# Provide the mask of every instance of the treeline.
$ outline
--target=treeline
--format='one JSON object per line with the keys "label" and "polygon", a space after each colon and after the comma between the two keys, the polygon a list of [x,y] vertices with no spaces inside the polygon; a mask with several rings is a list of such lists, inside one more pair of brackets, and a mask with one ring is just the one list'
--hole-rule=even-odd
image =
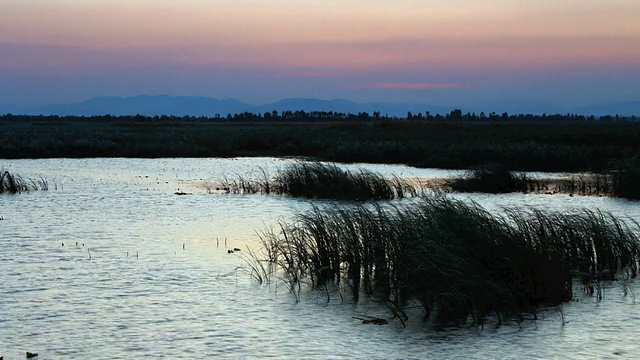
{"label": "treeline", "polygon": [[376,111],[371,114],[362,111],[356,114],[330,111],[306,111],[302,110],[290,111],[257,113],[247,112],[223,115],[217,114],[211,117],[186,115],[182,116],[168,115],[147,116],[138,114],[134,115],[113,116],[109,114],[90,116],[26,115],[16,115],[10,114],[0,115],[0,120],[21,121],[114,121],[137,122],[368,122],[402,120],[436,122],[568,122],[601,121],[605,122],[620,121],[638,121],[640,118],[633,116],[606,115],[602,116],[571,114],[544,114],[540,115],[528,114],[489,113],[464,113],[459,109],[455,109],[447,114],[432,114],[428,111],[416,113],[408,112],[405,117],[390,116]]}

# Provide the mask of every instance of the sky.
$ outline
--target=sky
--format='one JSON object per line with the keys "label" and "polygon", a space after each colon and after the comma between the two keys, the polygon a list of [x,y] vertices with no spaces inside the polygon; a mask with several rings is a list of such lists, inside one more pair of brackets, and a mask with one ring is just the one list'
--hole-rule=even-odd
{"label": "sky", "polygon": [[286,98],[346,99],[358,102],[399,102],[482,108],[520,104],[524,107],[557,108],[578,107],[596,103],[640,101],[640,0],[448,0],[330,0],[324,1],[290,0],[253,1],[235,0],[0,0],[0,106],[19,106],[75,102],[98,96],[170,95],[233,98],[253,104],[262,104]]}

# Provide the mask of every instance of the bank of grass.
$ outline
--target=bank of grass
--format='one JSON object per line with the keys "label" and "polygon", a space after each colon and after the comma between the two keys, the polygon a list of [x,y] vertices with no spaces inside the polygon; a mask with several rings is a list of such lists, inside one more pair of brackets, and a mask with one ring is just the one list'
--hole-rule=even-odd
{"label": "bank of grass", "polygon": [[45,178],[35,179],[25,179],[19,175],[13,174],[6,170],[2,170],[4,171],[0,171],[0,194],[6,193],[11,194],[15,194],[23,192],[27,192],[31,190],[48,190],[48,183]]}
{"label": "bank of grass", "polygon": [[399,207],[372,205],[365,206],[316,208],[298,216],[294,222],[281,224],[280,229],[261,234],[268,261],[278,266],[286,276],[293,290],[308,281],[313,288],[322,288],[328,285],[351,289],[350,293],[356,301],[362,296],[370,296],[380,300],[402,321],[406,320],[405,307],[416,300],[436,327],[466,323],[483,324],[488,316],[520,320],[527,313],[535,313],[537,307],[558,304],[571,300],[574,294],[574,283],[581,283],[585,291],[601,298],[600,281],[637,276],[640,249],[637,224],[620,220],[610,214],[586,209],[569,214],[528,209],[512,209],[501,215],[493,215],[478,205],[438,196],[424,198],[415,203]]}
{"label": "bank of grass", "polygon": [[368,200],[385,200],[417,195],[419,190],[417,186],[397,177],[388,178],[376,173],[362,169],[352,171],[343,169],[334,164],[326,164],[318,162],[296,162],[279,171],[272,177],[262,170],[257,176],[249,177],[237,176],[231,179],[223,179],[223,187],[233,193],[256,193],[286,195],[307,198],[363,201]]}
{"label": "bank of grass", "polygon": [[[294,121],[285,123],[203,122],[181,119],[170,121],[138,121],[134,118],[109,119],[105,117],[87,118],[32,117],[0,116],[0,158],[46,158],[133,157],[137,158],[182,157],[291,156],[303,156],[333,162],[393,163],[422,167],[456,169],[468,169],[490,162],[500,163],[516,171],[606,172],[617,161],[640,155],[640,143],[637,139],[640,128],[640,122],[556,121],[526,122],[508,122],[410,121],[402,119],[390,121],[301,123]],[[42,127],[43,122],[57,125]]]}

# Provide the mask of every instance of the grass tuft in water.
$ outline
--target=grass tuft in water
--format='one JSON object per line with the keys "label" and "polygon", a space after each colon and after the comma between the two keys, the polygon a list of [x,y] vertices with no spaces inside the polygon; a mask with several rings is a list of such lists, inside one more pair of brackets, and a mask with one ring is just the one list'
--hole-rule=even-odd
{"label": "grass tuft in water", "polygon": [[24,179],[19,175],[10,173],[9,171],[0,171],[0,194],[5,193],[11,194],[15,194],[23,192],[27,192],[31,190],[48,190],[48,184],[47,180],[42,177],[36,180],[32,179]]}
{"label": "grass tuft in water", "polygon": [[398,177],[386,178],[379,174],[362,169],[355,171],[344,170],[333,164],[325,164],[317,162],[302,162],[289,165],[271,178],[262,170],[256,181],[255,177],[246,178],[239,176],[233,179],[224,179],[222,183],[224,188],[233,193],[255,193],[288,195],[296,197],[343,200],[352,200],[359,201],[392,199],[418,195],[417,187]]}
{"label": "grass tuft in water", "polygon": [[401,322],[406,319],[405,308],[408,303],[418,301],[424,310],[424,315],[437,327],[468,322],[481,325],[488,316],[495,315],[499,318],[522,319],[523,313],[534,312],[538,306],[559,304],[573,299],[573,282],[580,281],[586,292],[601,297],[600,281],[636,277],[640,252],[637,223],[630,225],[604,212],[585,210],[569,214],[545,212],[534,210],[511,209],[501,216],[491,214],[478,205],[437,196],[422,199],[417,203],[400,207],[372,204],[349,207],[342,206],[318,207],[299,215],[294,222],[280,224],[279,230],[262,233],[262,238],[268,261],[280,269],[294,289],[306,283],[317,289],[329,284],[339,288],[350,288],[354,300],[367,296],[380,300]]}
{"label": "grass tuft in water", "polygon": [[497,164],[490,164],[469,170],[464,176],[447,181],[451,190],[458,192],[474,192],[497,193],[522,192],[525,193],[535,186],[534,182],[528,178],[526,174],[521,172],[517,173],[511,172],[504,166]]}

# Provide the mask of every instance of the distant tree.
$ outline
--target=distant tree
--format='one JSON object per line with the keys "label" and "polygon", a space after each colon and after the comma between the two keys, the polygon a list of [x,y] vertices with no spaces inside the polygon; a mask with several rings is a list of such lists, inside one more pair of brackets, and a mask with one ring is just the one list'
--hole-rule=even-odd
{"label": "distant tree", "polygon": [[370,116],[368,112],[360,112],[358,115],[358,120],[361,121],[368,121],[370,120]]}
{"label": "distant tree", "polygon": [[462,119],[462,110],[458,109],[454,109],[451,113],[446,116],[447,120],[454,121],[461,121]]}

